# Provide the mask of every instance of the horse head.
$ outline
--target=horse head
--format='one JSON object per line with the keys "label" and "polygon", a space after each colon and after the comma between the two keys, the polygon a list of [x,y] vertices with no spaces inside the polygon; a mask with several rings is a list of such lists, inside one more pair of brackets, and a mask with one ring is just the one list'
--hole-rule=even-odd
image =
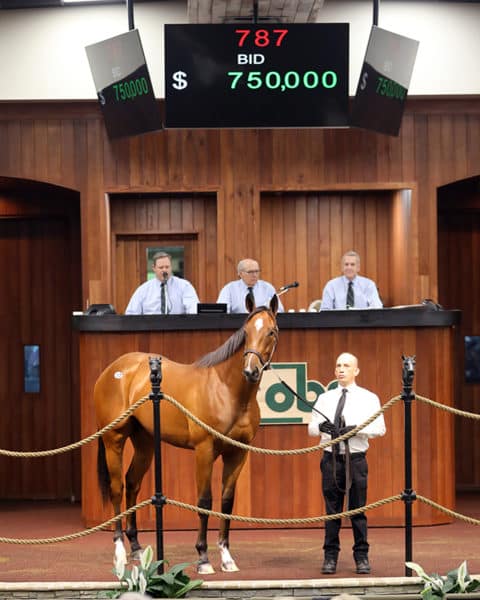
{"label": "horse head", "polygon": [[246,379],[251,383],[258,383],[264,370],[269,368],[278,339],[278,328],[276,320],[276,315],[278,308],[278,299],[276,295],[272,297],[269,307],[262,307],[256,308],[252,296],[248,294],[246,300],[246,305],[249,312],[250,313],[243,327],[245,335],[244,366],[243,373]]}

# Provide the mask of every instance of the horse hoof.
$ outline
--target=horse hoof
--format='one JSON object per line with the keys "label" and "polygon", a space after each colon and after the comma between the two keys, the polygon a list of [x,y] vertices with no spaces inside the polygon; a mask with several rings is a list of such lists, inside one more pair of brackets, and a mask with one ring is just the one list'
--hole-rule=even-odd
{"label": "horse hoof", "polygon": [[223,572],[235,572],[239,571],[239,569],[234,561],[233,560],[225,563],[222,563],[221,568]]}
{"label": "horse hoof", "polygon": [[137,549],[131,553],[130,558],[133,561],[140,561],[142,557],[143,551],[143,549]]}
{"label": "horse hoof", "polygon": [[202,575],[213,574],[215,573],[215,571],[210,563],[200,563],[197,568],[197,572]]}

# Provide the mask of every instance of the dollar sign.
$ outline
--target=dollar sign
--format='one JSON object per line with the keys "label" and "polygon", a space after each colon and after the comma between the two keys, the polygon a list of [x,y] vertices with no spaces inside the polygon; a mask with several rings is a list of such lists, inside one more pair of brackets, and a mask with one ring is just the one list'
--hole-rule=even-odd
{"label": "dollar sign", "polygon": [[187,79],[187,74],[182,71],[178,71],[174,73],[172,77],[175,83],[172,84],[173,87],[178,90],[182,90],[186,88],[188,84]]}
{"label": "dollar sign", "polygon": [[361,79],[360,88],[362,90],[364,90],[367,86],[368,72],[364,72]]}

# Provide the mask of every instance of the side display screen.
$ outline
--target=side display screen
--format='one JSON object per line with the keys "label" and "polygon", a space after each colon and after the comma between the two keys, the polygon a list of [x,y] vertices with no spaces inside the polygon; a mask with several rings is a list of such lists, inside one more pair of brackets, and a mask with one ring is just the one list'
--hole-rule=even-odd
{"label": "side display screen", "polygon": [[373,26],[371,32],[356,94],[353,104],[350,125],[379,132],[394,136],[398,135],[400,129],[405,103],[419,43],[409,38]]}
{"label": "side display screen", "polygon": [[142,47],[138,30],[131,31],[86,47],[86,51],[96,88],[97,94],[103,114],[109,138],[117,138],[137,135],[162,128],[161,116],[154,94]]}

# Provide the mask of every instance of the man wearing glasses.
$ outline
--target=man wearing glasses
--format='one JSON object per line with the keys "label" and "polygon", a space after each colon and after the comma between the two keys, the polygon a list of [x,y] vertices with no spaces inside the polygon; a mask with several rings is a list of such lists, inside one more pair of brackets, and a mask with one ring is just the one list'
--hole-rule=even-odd
{"label": "man wearing glasses", "polygon": [[[247,311],[245,302],[247,294],[253,294],[256,306],[268,306],[271,298],[276,292],[275,288],[269,282],[259,279],[260,269],[257,261],[248,258],[239,261],[237,268],[239,279],[231,282],[225,285],[218,296],[217,303],[226,303],[228,313],[246,313]],[[279,305],[278,312],[284,312],[284,308],[279,298]]]}

